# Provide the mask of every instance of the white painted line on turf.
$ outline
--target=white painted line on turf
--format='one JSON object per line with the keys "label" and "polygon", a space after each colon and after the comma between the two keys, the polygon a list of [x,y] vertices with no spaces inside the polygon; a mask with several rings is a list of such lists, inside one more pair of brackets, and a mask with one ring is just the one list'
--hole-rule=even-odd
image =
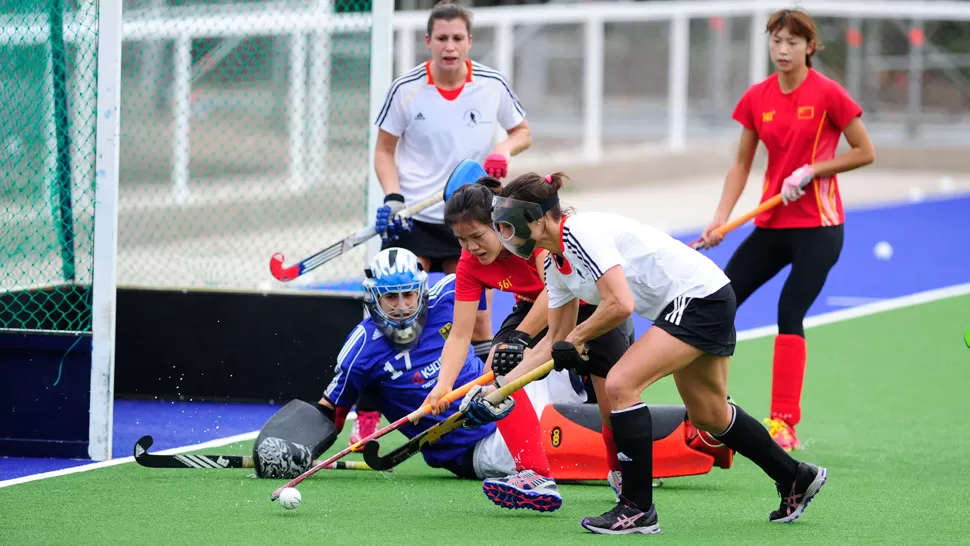
{"label": "white painted line on turf", "polygon": [[859,306],[884,300],[886,298],[866,297],[840,296],[828,296],[825,300],[826,305],[834,307],[852,307]]}
{"label": "white painted line on turf", "polygon": [[[884,312],[970,294],[970,283],[966,283],[917,293],[901,297],[883,300],[851,308],[808,317],[804,322],[805,329],[850,320]],[[0,488],[23,483],[133,462],[133,457],[121,458],[7,480],[0,482]],[[251,432],[189,446],[174,448],[157,452],[162,455],[177,454],[226,445],[237,442],[253,439],[258,436],[258,431]],[[777,334],[777,326],[773,325],[746,330],[738,333],[737,337],[738,341],[768,337]]]}
{"label": "white painted line on turf", "polygon": [[[970,283],[966,283],[912,294],[896,298],[887,299],[847,309],[816,315],[806,318],[803,324],[806,329],[850,320],[884,312],[970,294]],[[761,338],[776,335],[777,331],[777,324],[738,332],[737,341]]]}
{"label": "white painted line on turf", "polygon": [[[45,479],[128,463],[136,461],[133,456],[119,458],[67,468],[0,481],[0,488]],[[160,455],[174,455],[198,450],[224,446],[234,443],[255,439],[258,435],[258,430],[228,437],[216,439],[193,445],[162,450],[154,453]]]}

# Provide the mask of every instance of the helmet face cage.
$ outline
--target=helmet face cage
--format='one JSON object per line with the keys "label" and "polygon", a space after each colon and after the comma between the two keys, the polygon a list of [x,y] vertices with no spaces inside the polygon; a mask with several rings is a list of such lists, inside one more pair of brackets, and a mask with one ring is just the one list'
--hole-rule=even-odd
{"label": "helmet face cage", "polygon": [[405,249],[391,248],[381,252],[375,257],[367,271],[367,277],[362,285],[365,291],[365,305],[370,315],[388,341],[398,346],[402,350],[407,350],[416,344],[422,332],[427,313],[428,290],[427,283],[427,274],[421,269],[416,257]]}

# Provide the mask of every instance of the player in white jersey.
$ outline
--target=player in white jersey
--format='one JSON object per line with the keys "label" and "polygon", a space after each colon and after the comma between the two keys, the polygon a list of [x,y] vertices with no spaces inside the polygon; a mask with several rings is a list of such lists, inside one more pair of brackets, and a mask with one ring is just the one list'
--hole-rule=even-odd
{"label": "player in white jersey", "polygon": [[[497,178],[506,177],[510,157],[526,149],[532,143],[526,113],[505,77],[498,71],[467,58],[472,44],[472,15],[458,3],[441,2],[434,7],[429,15],[425,40],[432,57],[393,81],[377,119],[378,135],[373,166],[385,193],[384,206],[378,210],[375,226],[384,239],[383,248],[393,246],[408,249],[418,257],[426,272],[455,273],[462,250],[452,231],[443,224],[443,204],[428,208],[403,224],[395,215],[408,205],[441,192],[446,180],[461,160],[472,159],[482,164],[488,174]],[[472,339],[477,356],[487,358],[493,335],[490,312],[491,290],[487,290],[479,309]],[[377,429],[377,412],[365,411],[366,431],[355,426],[351,442]],[[507,139],[494,144],[497,128],[507,131]],[[357,409],[372,410],[373,406],[364,395]]]}
{"label": "player in white jersey", "polygon": [[[559,173],[545,178],[531,172],[507,184],[493,203],[492,222],[507,250],[528,257],[537,247],[548,250],[545,279],[550,308],[548,334],[554,343],[550,354],[558,369],[584,370],[587,341],[619,325],[635,312],[653,323],[606,375],[606,391],[612,405],[610,420],[621,463],[623,479],[621,499],[613,509],[601,515],[583,519],[582,526],[597,534],[648,534],[660,531],[652,496],[652,422],[649,407],[640,400],[643,390],[662,378],[672,374],[691,421],[714,444],[722,443],[753,461],[774,480],[782,500],[779,509],[769,514],[769,522],[794,522],[826,481],[827,469],[795,460],[772,439],[765,427],[727,399],[728,364],[735,347],[735,296],[728,278],[709,258],[661,231],[619,215],[599,213],[563,214],[558,194],[563,178]],[[542,364],[550,355],[531,354],[506,377],[511,380]],[[576,319],[580,299],[598,306],[596,311],[578,326]]]}
{"label": "player in white jersey", "polygon": [[[432,57],[393,82],[377,119],[378,141],[374,160],[376,173],[385,192],[385,204],[377,218],[378,232],[398,247],[407,248],[416,254],[427,271],[454,272],[461,249],[453,233],[443,225],[444,203],[426,209],[415,216],[412,229],[408,231],[394,215],[407,205],[439,193],[448,177],[461,160],[471,159],[481,163],[488,174],[497,178],[506,177],[509,158],[527,148],[532,143],[525,112],[505,77],[498,71],[466,58],[472,43],[471,15],[466,8],[454,3],[438,3],[429,16],[426,39]],[[508,138],[494,145],[495,130],[499,127],[508,132]]]}

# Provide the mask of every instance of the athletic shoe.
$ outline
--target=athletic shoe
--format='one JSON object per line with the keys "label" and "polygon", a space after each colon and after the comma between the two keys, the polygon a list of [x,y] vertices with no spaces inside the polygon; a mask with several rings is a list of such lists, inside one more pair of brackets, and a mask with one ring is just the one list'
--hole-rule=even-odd
{"label": "athletic shoe", "polygon": [[765,418],[763,422],[765,423],[772,438],[787,452],[794,450],[801,449],[801,445],[795,433],[794,428],[782,419],[772,418]]}
{"label": "athletic shoe", "polygon": [[648,511],[644,512],[622,496],[620,501],[614,508],[600,516],[582,519],[581,525],[588,530],[597,534],[656,534],[660,533],[658,518],[654,505],[651,505]]}
{"label": "athletic shoe", "polygon": [[617,470],[613,470],[608,473],[607,480],[610,486],[614,492],[616,497],[616,503],[619,503],[620,501],[622,489],[622,472]]}
{"label": "athletic shoe", "polygon": [[352,430],[348,446],[352,446],[363,439],[368,437],[376,432],[380,423],[381,416],[378,411],[358,411]]}
{"label": "athletic shoe", "polygon": [[796,480],[791,485],[776,484],[781,500],[779,509],[769,514],[769,522],[780,523],[791,523],[799,518],[813,498],[817,495],[827,479],[827,469],[810,464],[799,462]]}
{"label": "athletic shoe", "polygon": [[554,479],[542,476],[530,470],[523,470],[515,474],[501,478],[490,478],[483,481],[483,490],[486,496],[495,504],[502,507],[512,509],[524,508],[544,512],[551,512],[559,509],[562,504],[562,498]]}

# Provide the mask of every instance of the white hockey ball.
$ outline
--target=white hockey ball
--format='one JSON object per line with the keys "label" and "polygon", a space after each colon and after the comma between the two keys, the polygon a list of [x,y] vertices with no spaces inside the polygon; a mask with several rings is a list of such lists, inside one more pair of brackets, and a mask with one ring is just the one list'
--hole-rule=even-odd
{"label": "white hockey ball", "polygon": [[290,487],[282,490],[279,496],[279,502],[286,510],[293,510],[297,508],[301,505],[302,499],[300,492],[295,488]]}
{"label": "white hockey ball", "polygon": [[893,248],[888,242],[884,241],[879,241],[874,247],[873,252],[876,258],[880,260],[888,260],[892,258],[893,254]]}

